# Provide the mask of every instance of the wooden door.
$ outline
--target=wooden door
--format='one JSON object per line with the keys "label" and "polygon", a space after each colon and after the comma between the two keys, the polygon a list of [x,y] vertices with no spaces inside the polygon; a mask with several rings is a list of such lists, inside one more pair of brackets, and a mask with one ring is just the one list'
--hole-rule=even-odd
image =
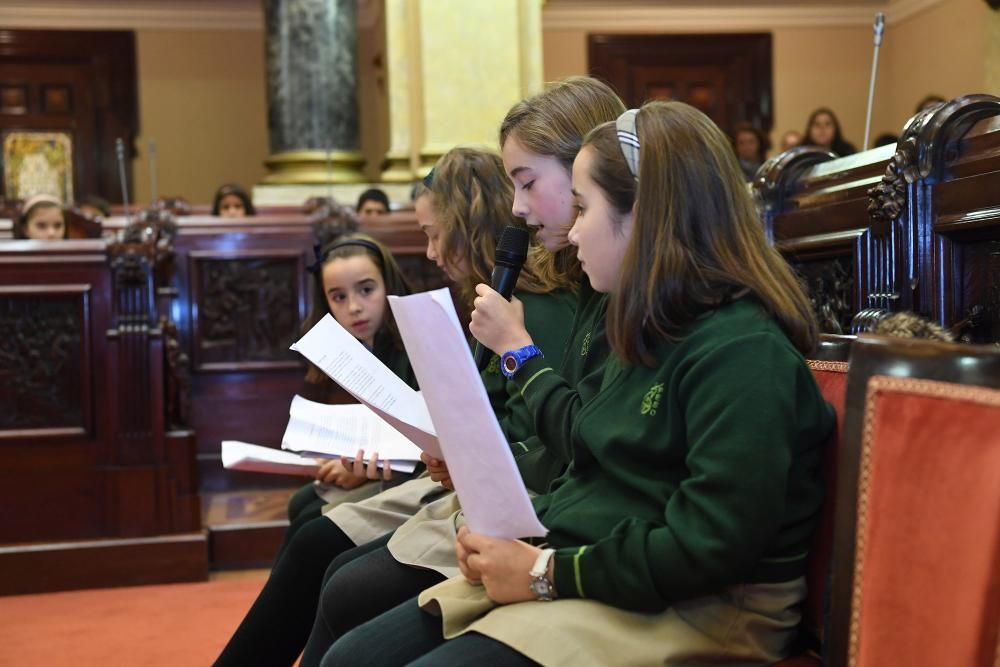
{"label": "wooden door", "polygon": [[[116,163],[115,140],[121,136],[127,147],[126,177],[131,175],[132,142],[138,131],[134,33],[119,31],[58,31],[4,30],[0,36],[0,138],[14,136],[30,148],[49,137],[58,142],[69,136],[71,163],[64,180],[60,179],[58,191],[49,193],[66,197],[69,193],[76,199],[89,194],[97,194],[113,202],[121,201],[120,180]],[[13,166],[9,158],[0,170],[0,198],[21,198],[20,181],[13,182]],[[62,161],[50,159],[46,168],[62,167]]]}
{"label": "wooden door", "polygon": [[737,122],[749,122],[766,133],[771,129],[773,112],[771,62],[771,35],[764,33],[746,34],[665,35],[589,35],[589,69],[591,74],[606,81],[616,89],[630,107],[637,107],[647,100],[676,100],[688,103],[703,111],[728,133]]}

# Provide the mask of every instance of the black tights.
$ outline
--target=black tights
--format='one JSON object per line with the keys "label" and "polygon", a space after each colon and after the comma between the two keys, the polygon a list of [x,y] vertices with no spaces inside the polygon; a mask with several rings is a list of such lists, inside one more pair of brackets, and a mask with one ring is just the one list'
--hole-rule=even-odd
{"label": "black tights", "polygon": [[306,523],[321,516],[323,506],[328,503],[316,493],[315,485],[310,483],[297,490],[290,499],[288,505],[288,512],[289,526],[277,553],[276,560],[285,550],[293,537]]}
{"label": "black tights", "polygon": [[517,667],[533,666],[537,663],[499,641],[474,632],[468,633],[447,641],[443,638],[440,618],[422,611],[414,598],[347,633],[334,644],[322,659],[321,667],[333,667],[367,665],[390,667],[405,665],[424,667],[447,665],[451,667],[480,667],[498,665]]}
{"label": "black tights", "polygon": [[405,565],[395,560],[386,546],[390,535],[342,554],[333,561],[327,571],[314,626],[302,658],[302,667],[311,667],[318,665],[329,647],[343,635],[354,628],[374,618],[416,595],[425,589],[444,580],[443,576],[435,571]]}
{"label": "black tights", "polygon": [[254,665],[265,666],[292,665],[305,644],[316,610],[320,590],[325,570],[338,555],[354,548],[354,544],[340,528],[327,518],[320,516],[305,523],[294,533],[276,562],[267,582],[238,628],[215,663],[221,666],[235,666]]}

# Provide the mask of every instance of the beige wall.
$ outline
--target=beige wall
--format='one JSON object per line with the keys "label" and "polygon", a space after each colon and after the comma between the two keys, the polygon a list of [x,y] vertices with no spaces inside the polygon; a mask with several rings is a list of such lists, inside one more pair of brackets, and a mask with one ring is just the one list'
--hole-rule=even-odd
{"label": "beige wall", "polygon": [[[871,52],[871,30],[863,27],[778,29],[773,31],[773,91],[775,103],[772,144],[776,145],[786,130],[802,131],[809,113],[818,106],[830,106],[839,115],[846,138],[859,145],[862,140]],[[547,80],[552,81],[566,76],[587,73],[587,32],[583,30],[550,30],[543,32],[544,72]],[[654,27],[649,32],[662,32]]]}
{"label": "beige wall", "polygon": [[249,190],[265,173],[262,162],[268,156],[263,34],[259,31],[138,30],[136,34],[140,117],[139,156],[134,165],[134,201],[149,202],[150,186],[147,150],[149,140],[154,139],[157,145],[158,187],[160,195],[179,195],[198,203],[209,202],[218,186],[226,182],[238,182]]}
{"label": "beige wall", "polygon": [[882,56],[885,60],[884,79],[880,82],[874,116],[873,126],[898,133],[908,118],[913,115],[917,103],[928,94],[937,94],[949,99],[963,94],[984,93],[1000,94],[1000,89],[989,90],[987,75],[988,30],[992,13],[983,0],[948,0],[914,15],[897,25],[888,22]]}
{"label": "beige wall", "polygon": [[[999,92],[987,90],[987,30],[992,18],[983,0],[946,0],[893,25],[890,4],[888,28],[882,50],[871,136],[886,132],[898,133],[923,95],[933,92],[948,97],[974,92]],[[873,46],[870,25],[843,27],[778,28],[773,30],[773,90],[775,102],[772,144],[776,145],[785,130],[803,130],[809,113],[818,106],[831,106],[841,120],[845,137],[860,148],[862,144]],[[547,81],[587,72],[587,30],[549,29],[543,32],[544,73]],[[670,33],[669,27],[652,25],[643,32]]]}

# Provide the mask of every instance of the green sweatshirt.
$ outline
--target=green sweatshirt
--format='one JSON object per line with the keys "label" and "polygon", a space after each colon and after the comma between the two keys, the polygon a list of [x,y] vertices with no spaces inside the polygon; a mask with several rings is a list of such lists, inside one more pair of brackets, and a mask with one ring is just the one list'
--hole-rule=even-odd
{"label": "green sweatshirt", "polygon": [[547,492],[550,483],[564,471],[572,457],[570,442],[571,427],[582,404],[597,394],[600,387],[605,362],[609,353],[605,332],[606,295],[594,291],[585,276],[578,289],[576,314],[569,339],[560,365],[558,355],[541,343],[529,325],[528,332],[545,356],[528,360],[512,379],[533,420],[532,436],[512,444],[515,458],[527,487],[538,493]]}
{"label": "green sweatshirt", "polygon": [[614,356],[607,364],[599,395],[575,411],[571,440],[573,455],[571,467],[534,506],[549,531],[547,540],[557,550],[553,574],[559,597],[587,597],[633,611],[658,612],[678,601],[714,593],[739,582],[784,582],[805,574],[807,550],[818,514],[822,490],[820,467],[823,443],[834,425],[834,412],[823,399],[804,360],[773,320],[751,299],[743,299],[700,317],[679,342],[662,341],[655,349],[656,367],[627,366]]}
{"label": "green sweatshirt", "polygon": [[373,355],[410,386],[415,389],[419,388],[415,374],[410,365],[406,351],[402,346],[397,347],[391,334],[383,328],[376,334],[372,351]]}
{"label": "green sweatshirt", "polygon": [[[556,290],[545,295],[516,291],[515,295],[524,305],[525,325],[536,345],[556,363],[561,363],[576,311],[576,295],[568,290]],[[513,382],[509,380],[501,373],[499,355],[494,354],[481,374],[489,399],[502,429],[509,442],[524,441],[534,434],[534,421],[520,394],[520,388]],[[519,446],[513,446],[515,457],[524,450]]]}

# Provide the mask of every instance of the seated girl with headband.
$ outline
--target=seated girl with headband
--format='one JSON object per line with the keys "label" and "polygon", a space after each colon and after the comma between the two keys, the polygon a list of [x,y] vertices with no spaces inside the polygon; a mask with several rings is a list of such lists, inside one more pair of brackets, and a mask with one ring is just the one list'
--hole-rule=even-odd
{"label": "seated girl with headband", "polygon": [[[359,502],[339,503],[320,518],[308,521],[289,541],[260,597],[217,661],[217,665],[270,664],[292,664],[305,645],[315,614],[324,573],[335,558],[362,545],[384,546],[386,536],[427,505],[451,493],[431,477],[419,477]],[[468,296],[477,282],[489,279],[493,268],[496,245],[506,226],[520,224],[511,213],[511,188],[498,155],[481,149],[455,148],[440,159],[433,178],[433,193],[427,192],[418,199],[418,218],[428,235],[428,257],[440,265]],[[523,297],[527,322],[557,364],[561,360],[576,303],[571,281],[554,270],[553,256],[532,243],[514,291]],[[511,442],[528,441],[534,432],[518,389],[502,375],[496,358],[481,374],[485,390],[506,438]],[[388,555],[385,565],[366,586],[366,599],[341,601],[343,608],[366,605],[391,593],[400,577],[414,574],[416,570],[396,562]],[[417,591],[444,578],[427,569],[434,579],[416,587]],[[450,554],[451,538],[445,542]]]}
{"label": "seated girl with headband", "polygon": [[40,194],[32,197],[25,201],[21,209],[21,214],[14,226],[13,233],[15,239],[48,240],[57,240],[67,238],[68,231],[65,221],[60,200],[50,195]]}
{"label": "seated girl with headband", "polygon": [[[253,664],[259,657],[264,665],[273,663],[265,658],[266,649],[282,639],[276,626],[285,614],[283,600],[316,597],[323,570],[337,552],[339,529],[323,515],[324,506],[363,500],[381,491],[380,483],[368,480],[390,475],[377,469],[378,457],[373,451],[368,467],[363,466],[364,451],[359,451],[353,462],[343,459],[331,459],[321,466],[315,483],[304,486],[293,495],[288,508],[290,524],[267,582],[216,664]],[[387,248],[371,237],[357,232],[337,236],[315,249],[316,260],[308,269],[314,277],[313,308],[303,327],[307,331],[328,313],[370,349],[374,355],[402,379],[416,389],[416,382],[386,298],[389,294],[404,296],[412,292],[398,265]],[[321,400],[335,385],[318,367],[309,364],[305,382],[314,386],[314,397]],[[353,214],[341,208],[333,214],[353,219]],[[316,572],[314,577],[301,577],[300,572]],[[322,547],[331,544],[333,554]],[[272,641],[272,631],[280,635]],[[308,631],[308,619],[302,622]]]}
{"label": "seated girl with headband", "polygon": [[545,546],[459,531],[455,552],[463,575],[449,580],[342,636],[323,658],[324,667],[355,664],[361,654],[369,664],[663,664],[770,663],[785,656],[794,637],[805,592],[806,555],[821,500],[820,464],[823,444],[834,423],[834,413],[822,398],[801,353],[812,348],[818,332],[807,297],[785,261],[768,243],[727,138],[707,116],[683,103],[652,102],[592,131],[574,162],[572,180],[578,215],[569,237],[595,290],[609,293],[608,336],[613,353],[606,365],[601,390],[576,412],[570,442],[574,456],[568,471],[534,502],[539,518],[548,529]]}
{"label": "seated girl with headband", "polygon": [[[303,326],[307,332],[329,312],[343,327],[369,348],[378,359],[412,387],[417,385],[386,298],[389,294],[401,296],[410,294],[411,290],[397,263],[387,248],[371,237],[358,233],[349,233],[334,238],[316,249],[316,261],[309,268],[314,286],[313,307]],[[379,484],[367,484],[376,473],[379,458],[374,455],[363,470],[363,451],[351,461],[332,459],[322,465],[317,475],[317,483],[308,485],[296,492],[289,504],[290,527],[285,538],[285,544],[303,523],[320,516],[322,507],[327,504],[361,500],[378,492]],[[335,383],[315,365],[309,362],[306,378],[310,396],[321,402],[336,389]],[[389,466],[383,466],[380,476],[391,477]]]}

